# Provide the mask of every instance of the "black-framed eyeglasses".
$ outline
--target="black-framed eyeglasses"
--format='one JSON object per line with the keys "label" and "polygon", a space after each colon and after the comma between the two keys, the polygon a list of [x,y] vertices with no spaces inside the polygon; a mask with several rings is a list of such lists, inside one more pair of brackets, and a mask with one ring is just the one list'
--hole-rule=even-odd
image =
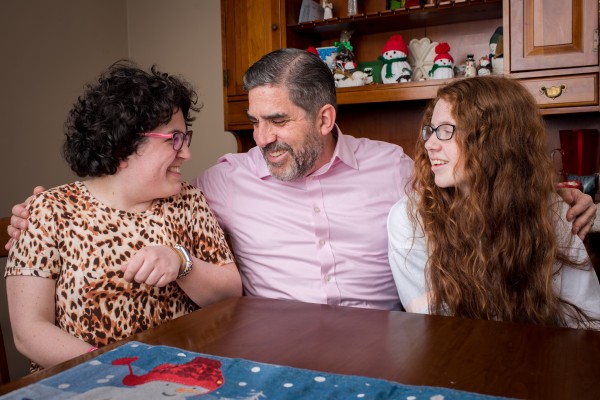
{"label": "black-framed eyeglasses", "polygon": [[424,141],[428,140],[435,131],[437,139],[444,141],[452,139],[454,133],[456,129],[456,126],[451,124],[442,124],[437,127],[436,129],[429,125],[425,125],[422,129],[422,137]]}
{"label": "black-framed eyeglasses", "polygon": [[151,132],[143,133],[143,136],[159,138],[168,138],[172,140],[173,149],[178,152],[182,148],[184,143],[186,143],[188,147],[192,144],[191,143],[193,132],[192,130],[186,131],[188,132],[175,131],[171,133],[167,133]]}

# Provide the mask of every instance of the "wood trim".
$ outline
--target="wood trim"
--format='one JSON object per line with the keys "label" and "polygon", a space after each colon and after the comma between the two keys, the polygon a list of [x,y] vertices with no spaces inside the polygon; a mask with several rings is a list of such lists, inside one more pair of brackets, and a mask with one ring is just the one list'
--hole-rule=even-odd
{"label": "wood trim", "polygon": [[[223,124],[225,131],[227,128],[227,117],[229,113],[227,105],[229,79],[231,79],[231,71],[228,70],[227,65],[227,46],[228,40],[227,36],[226,21],[227,10],[225,1],[220,1],[221,11],[221,27],[222,61],[222,87],[224,103],[224,115]],[[228,78],[226,81],[225,77],[227,73]]]}
{"label": "wood trim", "polygon": [[503,14],[503,38],[504,58],[503,71],[505,76],[508,76],[510,74],[511,58],[511,54],[512,50],[511,45],[511,41],[512,33],[510,23],[511,16],[510,7],[510,0],[503,0],[503,6],[502,10]]}
{"label": "wood trim", "polygon": [[572,107],[564,107],[544,108],[540,108],[540,115],[551,115],[568,114],[585,113],[600,112],[600,106],[574,106]]}

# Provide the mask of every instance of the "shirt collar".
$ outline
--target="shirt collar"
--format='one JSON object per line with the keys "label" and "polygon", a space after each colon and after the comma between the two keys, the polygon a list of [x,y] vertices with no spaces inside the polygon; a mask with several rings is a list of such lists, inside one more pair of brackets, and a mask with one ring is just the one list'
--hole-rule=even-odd
{"label": "shirt collar", "polygon": [[347,136],[343,135],[336,123],[332,134],[337,137],[336,146],[331,160],[316,171],[311,174],[311,176],[318,176],[327,173],[335,164],[342,163],[353,169],[358,169],[358,163],[356,159],[354,150],[351,147]]}
{"label": "shirt collar", "polygon": [[[331,167],[341,162],[351,168],[358,169],[358,163],[356,159],[354,150],[351,146],[351,143],[346,135],[344,135],[336,124],[331,134],[337,137],[336,146],[331,160],[316,171],[315,171],[309,176],[319,176],[328,172]],[[256,173],[258,178],[263,179],[271,176],[264,158],[260,149],[258,146],[251,150],[255,150],[255,155],[257,168]]]}

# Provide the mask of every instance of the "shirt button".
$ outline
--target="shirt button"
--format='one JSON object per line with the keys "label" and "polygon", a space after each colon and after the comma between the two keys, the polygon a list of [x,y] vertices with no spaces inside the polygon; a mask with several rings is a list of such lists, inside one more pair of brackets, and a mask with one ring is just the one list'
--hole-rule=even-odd
{"label": "shirt button", "polygon": [[320,241],[319,239],[319,244],[322,246],[324,246],[326,242],[325,240],[321,239]]}
{"label": "shirt button", "polygon": [[331,277],[328,273],[327,275],[325,275],[324,279],[326,282],[330,282],[331,281]]}
{"label": "shirt button", "polygon": [[314,208],[314,212],[317,213],[319,213],[321,211],[319,207],[315,206]]}

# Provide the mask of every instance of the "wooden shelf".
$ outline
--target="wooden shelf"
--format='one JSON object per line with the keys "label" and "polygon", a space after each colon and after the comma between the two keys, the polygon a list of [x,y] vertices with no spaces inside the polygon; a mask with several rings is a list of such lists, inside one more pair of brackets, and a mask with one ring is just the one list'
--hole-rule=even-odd
{"label": "wooden shelf", "polygon": [[440,87],[456,79],[434,80],[430,80],[392,84],[379,84],[363,86],[343,88],[336,89],[338,105],[401,101],[414,100],[425,100],[434,98],[439,87]]}
{"label": "wooden shelf", "polygon": [[287,29],[296,34],[307,36],[318,37],[322,39],[334,39],[339,37],[339,33],[343,30],[354,30],[354,35],[366,33],[370,34],[451,24],[456,24],[473,21],[502,18],[502,0],[460,0],[458,1],[443,1],[438,5],[396,9],[358,14],[350,17],[336,18],[299,23],[288,24]]}

